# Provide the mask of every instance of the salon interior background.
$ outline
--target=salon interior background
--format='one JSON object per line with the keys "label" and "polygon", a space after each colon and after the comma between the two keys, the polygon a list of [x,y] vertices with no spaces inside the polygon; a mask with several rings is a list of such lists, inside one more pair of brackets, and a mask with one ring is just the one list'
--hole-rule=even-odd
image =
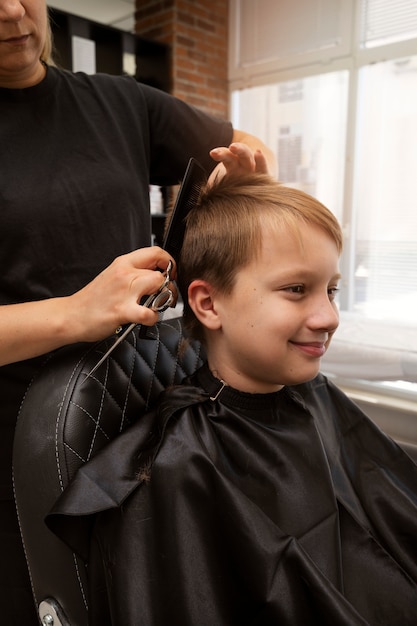
{"label": "salon interior background", "polygon": [[323,366],[381,425],[398,439],[417,442],[417,204],[414,181],[417,168],[417,5],[416,0],[211,0],[174,0],[168,4],[153,0],[54,0],[50,6],[169,44],[171,93],[218,115],[231,117],[235,125],[259,136],[277,153],[282,181],[309,191],[333,210],[343,225],[346,243],[342,261],[343,283],[340,297],[341,325]]}

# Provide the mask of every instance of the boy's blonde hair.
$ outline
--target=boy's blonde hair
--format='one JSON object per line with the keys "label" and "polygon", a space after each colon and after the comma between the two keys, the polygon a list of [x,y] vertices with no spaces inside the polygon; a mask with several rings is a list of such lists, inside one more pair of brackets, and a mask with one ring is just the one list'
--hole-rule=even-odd
{"label": "boy's blonde hair", "polygon": [[215,290],[221,293],[231,293],[237,271],[254,260],[261,250],[263,225],[280,232],[286,230],[298,237],[299,222],[315,225],[323,229],[334,240],[340,255],[342,248],[342,234],[340,226],[336,218],[326,207],[313,197],[297,189],[287,187],[266,175],[260,174],[249,174],[243,177],[225,177],[202,191],[198,205],[191,210],[187,218],[185,235],[178,267],[178,285],[184,299],[184,321],[191,335],[199,340],[203,340],[203,329],[187,302],[188,287],[194,279],[201,279],[210,283]]}

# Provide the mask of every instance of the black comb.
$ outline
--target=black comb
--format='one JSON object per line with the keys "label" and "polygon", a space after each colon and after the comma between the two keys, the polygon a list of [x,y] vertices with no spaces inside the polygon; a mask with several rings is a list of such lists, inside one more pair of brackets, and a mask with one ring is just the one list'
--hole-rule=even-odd
{"label": "black comb", "polygon": [[[162,247],[178,262],[182,247],[186,228],[186,218],[191,209],[196,205],[199,200],[202,187],[207,181],[207,173],[198,161],[192,157],[189,161],[173,208],[167,228],[166,228]],[[151,328],[143,325],[139,329],[139,337],[143,339],[150,339],[154,338]]]}
{"label": "black comb", "polygon": [[195,206],[199,199],[202,186],[207,182],[207,173],[198,161],[194,158],[190,158],[171,215],[170,220],[165,232],[162,248],[166,250],[174,259],[177,263],[179,258],[182,247],[186,226],[185,221],[187,216],[191,209]]}

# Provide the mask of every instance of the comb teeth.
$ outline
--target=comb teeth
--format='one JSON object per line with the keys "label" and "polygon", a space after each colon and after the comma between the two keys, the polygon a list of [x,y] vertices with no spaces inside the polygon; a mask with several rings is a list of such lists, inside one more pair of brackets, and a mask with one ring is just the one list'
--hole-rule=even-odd
{"label": "comb teeth", "polygon": [[177,262],[181,251],[185,232],[185,218],[193,207],[198,203],[202,186],[207,182],[207,176],[206,172],[196,159],[191,158],[188,163],[186,171],[176,199],[176,200],[162,246]]}

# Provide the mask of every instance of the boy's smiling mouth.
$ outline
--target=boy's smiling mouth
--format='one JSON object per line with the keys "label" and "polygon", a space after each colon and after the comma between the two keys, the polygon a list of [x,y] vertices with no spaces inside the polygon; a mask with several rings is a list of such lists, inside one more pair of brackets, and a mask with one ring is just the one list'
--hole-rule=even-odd
{"label": "boy's smiling mouth", "polygon": [[325,354],[326,350],[326,342],[302,342],[290,341],[291,345],[308,355],[316,358],[320,358]]}

